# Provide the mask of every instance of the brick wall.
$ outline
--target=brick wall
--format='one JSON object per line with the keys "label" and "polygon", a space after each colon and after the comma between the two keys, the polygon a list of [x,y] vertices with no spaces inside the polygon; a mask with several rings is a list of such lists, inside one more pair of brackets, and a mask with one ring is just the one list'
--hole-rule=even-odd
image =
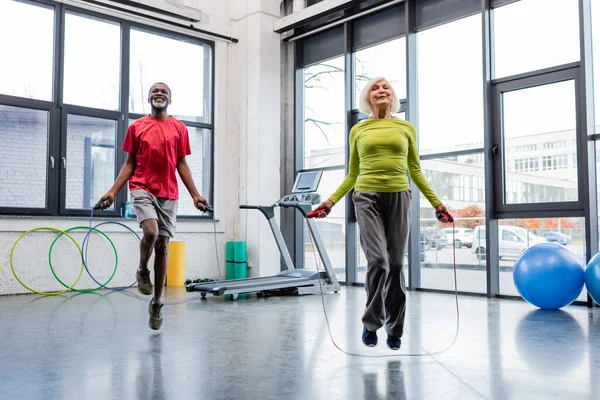
{"label": "brick wall", "polygon": [[0,106],[0,207],[33,207],[37,208],[45,206],[46,182],[47,150],[48,121],[49,117],[47,111],[25,110],[12,107]]}
{"label": "brick wall", "polygon": [[[0,207],[26,207],[39,208],[45,206],[46,189],[46,169],[48,165],[48,127],[47,112],[0,106]],[[70,116],[69,120],[67,145],[66,204],[67,209],[88,209],[108,190],[115,180],[115,128],[113,122],[89,117]],[[210,141],[207,133],[199,129],[189,128],[192,155],[187,158],[199,193],[206,197],[210,195],[207,188],[203,188],[203,157],[210,155]],[[186,187],[178,176],[180,195],[179,215],[197,215]],[[86,152],[91,151],[87,158],[92,168],[92,178],[90,182],[85,182]],[[90,203],[83,204],[87,184],[90,192]],[[92,138],[92,148],[86,150],[86,137]],[[55,159],[55,168],[62,168],[61,159]]]}
{"label": "brick wall", "polygon": [[[108,190],[115,180],[115,147],[116,126],[114,122],[95,118],[76,116],[69,116],[67,147],[66,202],[67,209],[87,209],[93,206],[102,195]],[[93,178],[86,183],[85,179],[86,156],[93,171]],[[89,204],[84,204],[86,190],[90,191]],[[86,149],[86,140],[89,136],[92,148]]]}

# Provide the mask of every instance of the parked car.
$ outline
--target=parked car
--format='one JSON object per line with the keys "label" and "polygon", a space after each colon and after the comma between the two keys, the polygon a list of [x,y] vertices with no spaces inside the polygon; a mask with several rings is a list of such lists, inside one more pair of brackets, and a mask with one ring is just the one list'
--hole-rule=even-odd
{"label": "parked car", "polygon": [[[420,255],[419,259],[421,264],[425,263],[426,259],[425,247],[426,243],[426,236],[425,232],[422,231],[424,230],[420,230],[420,242],[419,251]],[[404,256],[404,265],[408,265],[408,249],[407,247],[407,251]]]}
{"label": "parked car", "polygon": [[464,245],[468,248],[472,248],[473,236],[473,229],[463,228],[455,228],[453,237],[453,228],[448,228],[441,230],[446,234],[447,242],[451,244],[454,236],[454,244],[456,248],[460,248]]}
{"label": "parked car", "polygon": [[432,248],[439,250],[443,249],[447,244],[448,246],[448,241],[445,233],[440,229],[429,227],[421,227],[420,231],[424,233],[425,237],[425,249],[428,250]]}
{"label": "parked car", "polygon": [[[527,248],[535,244],[540,243],[547,242],[547,239],[539,236],[521,227],[504,225],[498,225],[499,251],[499,258],[507,257],[516,258]],[[486,227],[482,225],[476,226],[473,232],[473,242],[472,250],[477,256],[481,260],[485,259],[487,254],[486,245]]]}
{"label": "parked car", "polygon": [[539,233],[538,234],[538,235],[547,239],[548,241],[553,242],[559,243],[563,245],[565,245],[571,242],[573,238],[569,235],[556,231],[543,231]]}

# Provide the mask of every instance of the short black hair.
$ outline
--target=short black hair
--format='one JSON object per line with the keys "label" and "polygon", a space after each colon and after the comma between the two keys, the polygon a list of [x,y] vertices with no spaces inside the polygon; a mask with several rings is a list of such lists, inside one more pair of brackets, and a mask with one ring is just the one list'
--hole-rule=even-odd
{"label": "short black hair", "polygon": [[154,86],[158,85],[156,84],[161,84],[166,86],[168,88],[169,96],[171,96],[171,90],[169,86],[166,83],[162,82],[154,82],[156,83],[152,84],[150,88],[148,93],[148,97],[150,97],[150,95]]}

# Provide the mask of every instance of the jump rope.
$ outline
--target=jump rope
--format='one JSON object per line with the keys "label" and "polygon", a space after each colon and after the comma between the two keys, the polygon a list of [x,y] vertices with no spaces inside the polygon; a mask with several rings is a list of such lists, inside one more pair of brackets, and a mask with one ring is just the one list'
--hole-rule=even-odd
{"label": "jump rope", "polygon": [[[32,229],[24,233],[15,241],[10,254],[10,265],[15,278],[26,288],[35,293],[43,295],[58,295],[70,290],[82,293],[90,293],[102,288],[127,295],[141,300],[145,299],[133,293],[125,291],[134,286],[137,282],[124,287],[111,287],[107,286],[116,273],[118,262],[118,254],[113,243],[107,235],[97,228],[108,224],[118,225],[128,230],[141,240],[140,236],[130,227],[117,221],[108,221],[92,226],[94,211],[99,210],[101,205],[96,205],[91,209],[89,227],[81,226],[71,228],[64,231],[50,227],[40,227]],[[56,292],[42,292],[34,290],[21,281],[15,270],[13,260],[13,253],[19,241],[28,234],[38,230],[51,230],[59,233],[50,247],[48,258],[51,270],[56,279],[66,288]],[[456,343],[459,332],[460,316],[458,300],[456,260],[454,219],[450,215],[438,212],[435,216],[440,220],[444,217],[452,224],[453,238],[452,242],[453,254],[454,289],[456,309],[456,328],[453,340],[447,348],[434,352],[429,352],[422,348],[425,353],[404,353],[389,355],[365,355],[344,350],[334,340],[326,308],[324,294],[321,279],[318,278],[322,307],[328,330],[330,340],[337,350],[349,356],[370,358],[405,357],[418,357],[439,355],[447,351]],[[61,281],[54,270],[51,259],[52,249],[57,240],[63,235],[67,236],[77,247],[82,257],[82,267],[75,282],[70,286]],[[89,239],[92,232],[97,232],[106,238],[112,246],[116,258],[115,267],[112,274],[104,284],[97,281],[88,268],[88,259]],[[90,277],[99,286],[94,289],[74,289],[82,276],[84,268]],[[81,247],[68,232],[77,229],[88,229]],[[218,252],[216,229],[216,219],[213,217],[215,246],[218,271],[218,278],[217,282],[221,281],[221,267]],[[313,235],[309,234],[315,257],[317,272],[320,277],[320,263],[314,251]],[[176,302],[163,302],[164,306],[184,304],[199,299],[193,298],[188,300]],[[307,218],[316,217],[317,211],[308,213]],[[454,375],[457,375],[433,357],[432,358]],[[214,213],[212,208],[205,206],[207,212]],[[404,327],[405,332],[409,331]]]}
{"label": "jump rope", "polygon": [[[108,285],[116,273],[119,260],[117,251],[113,242],[105,233],[98,229],[98,227],[109,224],[120,226],[128,230],[141,242],[140,236],[131,228],[127,225],[116,221],[104,221],[92,227],[94,212],[100,209],[101,204],[97,204],[92,209],[90,215],[89,226],[78,226],[63,230],[57,228],[45,226],[34,228],[27,231],[20,235],[14,243],[10,253],[10,265],[14,276],[21,285],[33,293],[46,296],[51,295],[60,295],[68,291],[72,291],[82,293],[90,293],[101,289],[105,289],[145,301],[146,298],[127,291],[135,285],[137,281],[123,287],[110,287]],[[58,232],[58,234],[52,243],[48,255],[48,261],[52,273],[59,283],[66,288],[62,290],[53,292],[44,292],[36,290],[30,287],[21,280],[16,271],[14,266],[13,255],[18,244],[24,237],[33,232],[42,230]],[[65,236],[75,244],[80,254],[82,263],[78,276],[74,283],[69,286],[60,279],[57,274],[52,263],[52,251],[56,242],[61,236]],[[90,236],[94,231],[103,236],[110,243],[115,255],[115,265],[112,273],[106,282],[100,283],[93,275],[88,267],[88,253]],[[75,287],[82,277],[84,268],[88,275],[99,287],[92,289],[76,289]],[[68,233],[74,230],[86,230],[88,231],[81,245]],[[218,281],[221,281],[221,268],[218,253],[218,247],[216,233],[216,219],[213,218],[214,228],[215,248],[218,267]],[[164,306],[185,304],[186,303],[199,300],[197,297],[183,301],[176,301],[172,302],[166,301],[162,303]],[[207,212],[213,212],[212,208],[205,206]]]}
{"label": "jump rope", "polygon": [[[469,388],[478,395],[485,399],[486,397],[464,380],[454,371],[449,367],[433,356],[444,353],[454,346],[457,340],[459,332],[460,316],[458,299],[455,240],[455,228],[453,216],[440,212],[436,212],[436,216],[440,221],[445,217],[449,223],[452,223],[453,272],[454,276],[454,288],[456,311],[456,328],[454,337],[451,343],[445,349],[433,352],[429,352],[421,346],[423,353],[406,353],[392,354],[372,355],[362,354],[344,350],[334,340],[325,304],[324,295],[321,281],[319,278],[319,284],[322,307],[328,330],[330,340],[336,349],[342,353],[349,356],[363,358],[384,358],[407,357],[431,357],[435,362],[452,375],[465,386]],[[309,235],[315,257],[317,272],[320,275],[319,267],[320,263],[314,251],[314,245],[312,235]],[[312,218],[317,216],[318,211],[313,211],[307,214],[307,217]],[[405,326],[404,331],[409,332]]]}
{"label": "jump rope", "polygon": [[[429,352],[421,347],[424,353],[407,353],[379,355],[368,355],[356,353],[344,350],[334,341],[330,323],[325,304],[324,295],[321,280],[319,279],[319,284],[322,307],[328,330],[330,340],[334,346],[341,352],[349,356],[365,358],[377,358],[400,357],[415,357],[432,356],[444,353],[450,349],[455,344],[458,337],[460,317],[458,299],[456,263],[455,234],[454,218],[451,215],[437,211],[436,216],[439,220],[445,217],[448,222],[452,223],[452,234],[453,262],[454,284],[454,289],[456,309],[456,328],[453,340],[448,347],[442,350],[434,352]],[[312,235],[309,233],[317,270],[319,277],[320,273],[319,267],[320,263],[314,251],[314,245]],[[307,218],[313,218],[317,216],[319,211],[313,211],[307,214]],[[455,373],[451,371],[444,365],[432,357],[435,361],[454,375],[458,377]],[[404,328],[407,333],[408,329]]]}

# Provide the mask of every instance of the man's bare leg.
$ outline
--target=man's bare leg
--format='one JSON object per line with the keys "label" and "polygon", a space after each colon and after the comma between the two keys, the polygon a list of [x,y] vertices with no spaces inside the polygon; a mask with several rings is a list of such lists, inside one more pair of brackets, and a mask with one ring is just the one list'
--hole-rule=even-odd
{"label": "man's bare leg", "polygon": [[166,280],[168,255],[169,237],[167,236],[159,236],[155,244],[155,260],[154,264],[155,276],[155,285],[154,292],[155,290],[154,301],[158,304],[162,304],[162,297]]}
{"label": "man's bare leg", "polygon": [[158,238],[158,225],[156,219],[149,219],[142,222],[141,225],[143,232],[143,237],[140,243],[140,262],[136,277],[137,275],[138,290],[143,294],[148,295],[152,294],[152,284],[150,280],[150,272],[148,268],[148,263]]}
{"label": "man's bare leg", "polygon": [[160,329],[163,321],[162,314],[162,309],[163,305],[162,298],[166,278],[167,268],[167,261],[169,237],[165,236],[158,236],[155,245],[155,261],[154,266],[155,274],[154,297],[150,303],[148,308],[149,316],[149,325],[151,329],[156,330]]}

